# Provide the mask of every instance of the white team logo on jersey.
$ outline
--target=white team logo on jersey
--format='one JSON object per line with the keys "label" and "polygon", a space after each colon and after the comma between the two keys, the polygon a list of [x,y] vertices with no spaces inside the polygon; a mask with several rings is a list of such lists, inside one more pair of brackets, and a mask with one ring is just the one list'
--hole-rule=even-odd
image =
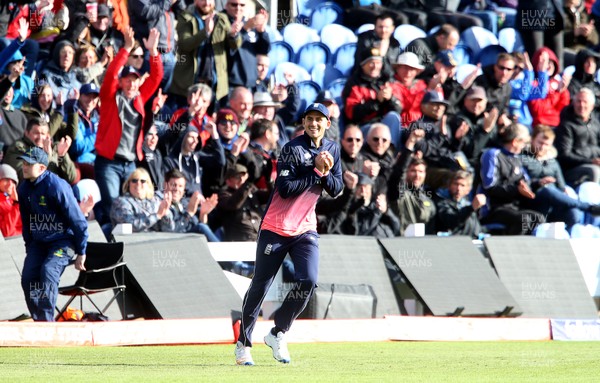
{"label": "white team logo on jersey", "polygon": [[285,177],[289,175],[289,170],[285,169],[281,171],[280,174],[281,177]]}

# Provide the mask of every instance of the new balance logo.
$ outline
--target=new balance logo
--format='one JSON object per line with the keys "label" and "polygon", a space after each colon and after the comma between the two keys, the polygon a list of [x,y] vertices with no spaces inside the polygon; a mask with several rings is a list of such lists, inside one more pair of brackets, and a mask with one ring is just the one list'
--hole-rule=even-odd
{"label": "new balance logo", "polygon": [[267,244],[267,246],[265,248],[264,254],[267,255],[269,255],[271,253],[272,249],[272,244]]}

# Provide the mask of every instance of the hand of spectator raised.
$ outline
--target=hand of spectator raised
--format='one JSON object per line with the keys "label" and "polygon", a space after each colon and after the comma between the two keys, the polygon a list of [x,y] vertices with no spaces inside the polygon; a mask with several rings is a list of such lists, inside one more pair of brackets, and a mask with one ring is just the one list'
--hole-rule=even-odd
{"label": "hand of spectator raised", "polygon": [[206,223],[208,220],[207,218],[208,214],[214,210],[218,204],[218,196],[217,194],[213,194],[208,198],[201,204],[199,214],[199,218],[200,222]]}
{"label": "hand of spectator raised", "polygon": [[243,132],[232,145],[231,152],[232,155],[237,157],[239,154],[244,152],[247,148],[249,144],[250,140],[249,136],[247,132]]}
{"label": "hand of spectator raised", "polygon": [[123,33],[124,41],[123,48],[130,52],[133,48],[135,44],[135,36],[133,28],[129,27],[128,26]]}
{"label": "hand of spectator raised", "polygon": [[405,144],[406,148],[412,151],[413,150],[416,143],[424,138],[426,133],[424,129],[417,128],[413,128]]}
{"label": "hand of spectator raised", "polygon": [[95,203],[92,196],[90,195],[86,197],[80,202],[79,201],[79,206],[82,213],[87,217],[87,216],[93,208],[95,204]]}
{"label": "hand of spectator raised", "polygon": [[216,12],[214,11],[207,15],[207,16],[204,21],[206,34],[209,35],[213,32],[215,25],[215,18]]}
{"label": "hand of spectator raised", "polygon": [[459,140],[463,138],[468,132],[470,128],[466,121],[462,121],[460,125],[455,132],[454,137],[455,139]]}
{"label": "hand of spectator raised", "polygon": [[472,206],[473,210],[477,211],[478,210],[487,203],[487,199],[485,195],[483,194],[476,194],[473,199],[472,204]]}
{"label": "hand of spectator raised", "polygon": [[369,177],[374,178],[372,177],[377,177],[380,171],[380,165],[378,161],[365,160],[363,164],[363,173],[367,174]]}
{"label": "hand of spectator raised", "polygon": [[535,195],[532,191],[528,184],[527,184],[525,180],[521,179],[519,182],[518,188],[518,192],[523,196],[526,198],[530,199],[534,199]]}
{"label": "hand of spectator raised", "polygon": [[158,55],[158,45],[160,36],[160,32],[156,28],[152,28],[149,33],[148,39],[144,38],[143,40],[145,48],[149,51],[151,57],[152,56],[153,57]]}
{"label": "hand of spectator raised", "polygon": [[[533,66],[530,59],[529,54],[525,51],[523,55],[524,57],[524,69],[526,70],[533,71]],[[538,70],[542,70],[544,69],[539,69],[542,65],[541,66],[543,59],[544,54],[547,61],[548,60],[548,56],[547,52],[544,51],[540,56],[540,61],[538,65]]]}
{"label": "hand of spectator raised", "polygon": [[376,199],[376,206],[382,213],[386,213],[388,208],[387,201],[385,194],[379,194]]}
{"label": "hand of spectator raised", "polygon": [[463,89],[467,89],[471,87],[476,78],[478,77],[479,71],[481,68],[481,63],[479,63],[471,73],[467,76],[465,78],[461,84],[461,85]]}
{"label": "hand of spectator raised", "polygon": [[20,42],[24,42],[27,39],[29,31],[29,23],[28,23],[26,18],[20,18],[18,24],[18,38]]}
{"label": "hand of spectator raised", "polygon": [[49,157],[52,155],[53,150],[52,146],[53,144],[52,139],[49,135],[42,143],[42,149],[46,152]]}
{"label": "hand of spectator raised", "polygon": [[157,95],[153,101],[152,109],[152,113],[155,114],[159,113],[162,108],[163,108],[165,102],[168,97],[167,94],[163,95],[162,90],[163,89],[159,87]]}
{"label": "hand of spectator raised", "polygon": [[72,143],[72,139],[70,136],[66,136],[62,138],[61,138],[59,142],[57,144],[57,155],[61,158],[67,155],[69,149]]}
{"label": "hand of spectator raised", "polygon": [[190,198],[189,201],[187,208],[187,211],[189,215],[195,215],[201,202],[201,199],[204,199],[202,195],[199,191],[195,191]]}
{"label": "hand of spectator raised", "polygon": [[104,51],[103,55],[101,59],[102,66],[106,66],[111,63],[114,58],[114,49],[112,45],[111,46],[107,46]]}
{"label": "hand of spectator raised", "polygon": [[386,82],[385,84],[380,87],[380,89],[377,94],[377,99],[379,102],[383,102],[391,99],[392,95],[392,88],[390,83]]}
{"label": "hand of spectator raised", "polygon": [[561,81],[559,84],[558,91],[561,92],[568,89],[569,85],[571,81],[572,77],[571,75],[563,74],[561,80]]}
{"label": "hand of spectator raised", "polygon": [[198,89],[197,91],[191,94],[188,109],[188,113],[192,116],[193,116],[201,110],[203,105],[202,93],[201,89]]}
{"label": "hand of spectator raised", "polygon": [[357,174],[352,172],[348,170],[346,170],[343,174],[343,178],[345,185],[348,189],[353,190],[355,189],[358,183],[359,178]]}
{"label": "hand of spectator raised", "polygon": [[231,25],[229,34],[231,37],[235,37],[241,30],[244,26],[244,25],[242,22],[242,20],[236,20],[231,23]]}
{"label": "hand of spectator raised", "polygon": [[257,32],[261,33],[265,32],[266,28],[267,21],[269,16],[267,11],[263,9],[262,9],[253,17],[254,21],[254,28]]}
{"label": "hand of spectator raised", "polygon": [[490,133],[494,128],[496,125],[499,116],[499,112],[497,108],[493,107],[489,112],[484,112],[484,121],[483,128],[486,133]]}
{"label": "hand of spectator raised", "polygon": [[[544,51],[540,54],[540,56],[537,68],[536,68],[538,72],[547,72],[549,69],[549,64],[550,60],[548,52]],[[526,63],[529,62],[529,56],[526,51],[525,55],[526,59]],[[533,65],[531,65],[531,70],[533,67]]]}
{"label": "hand of spectator raised", "polygon": [[219,139],[219,136],[217,126],[214,122],[208,121],[206,124],[205,128],[210,134],[212,139],[217,140]]}
{"label": "hand of spectator raised", "polygon": [[157,215],[158,219],[162,219],[166,214],[167,213],[172,202],[172,193],[168,191],[166,191],[165,190],[163,199],[160,203],[157,211]]}
{"label": "hand of spectator raised", "polygon": [[[271,93],[271,95],[273,99],[273,101],[278,102],[282,102],[286,100],[288,96],[288,92],[286,86],[282,84],[277,84],[279,85],[276,85]],[[295,76],[291,75],[291,83],[295,82],[294,81],[294,77]],[[284,74],[284,78],[286,76],[285,72]],[[287,84],[290,84],[289,80]]]}

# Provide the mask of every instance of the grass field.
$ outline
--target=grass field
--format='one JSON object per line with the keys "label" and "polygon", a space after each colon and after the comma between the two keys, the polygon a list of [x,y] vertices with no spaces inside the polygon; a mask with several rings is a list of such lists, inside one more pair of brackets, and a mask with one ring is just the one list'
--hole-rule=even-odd
{"label": "grass field", "polygon": [[256,366],[238,366],[234,364],[233,345],[130,347],[43,348],[0,348],[0,382],[155,382],[193,382],[204,381],[227,382],[346,382],[361,381],[384,382],[600,382],[600,342],[394,342],[295,344],[290,345],[292,364],[281,365],[273,359],[269,348],[260,343],[252,349]]}

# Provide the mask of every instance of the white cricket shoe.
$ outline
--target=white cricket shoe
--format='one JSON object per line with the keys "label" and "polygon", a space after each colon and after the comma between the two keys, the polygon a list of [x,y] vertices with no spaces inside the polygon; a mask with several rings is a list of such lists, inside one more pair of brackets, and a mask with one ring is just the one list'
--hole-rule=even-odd
{"label": "white cricket shoe", "polygon": [[290,355],[287,347],[287,343],[284,338],[284,334],[282,332],[278,332],[277,336],[274,336],[270,331],[264,338],[265,344],[272,348],[273,353],[273,357],[278,361],[282,363],[290,363]]}
{"label": "white cricket shoe", "polygon": [[235,352],[236,360],[236,364],[239,365],[254,365],[254,363],[251,354],[251,347],[247,347],[242,344],[239,340],[236,344]]}

